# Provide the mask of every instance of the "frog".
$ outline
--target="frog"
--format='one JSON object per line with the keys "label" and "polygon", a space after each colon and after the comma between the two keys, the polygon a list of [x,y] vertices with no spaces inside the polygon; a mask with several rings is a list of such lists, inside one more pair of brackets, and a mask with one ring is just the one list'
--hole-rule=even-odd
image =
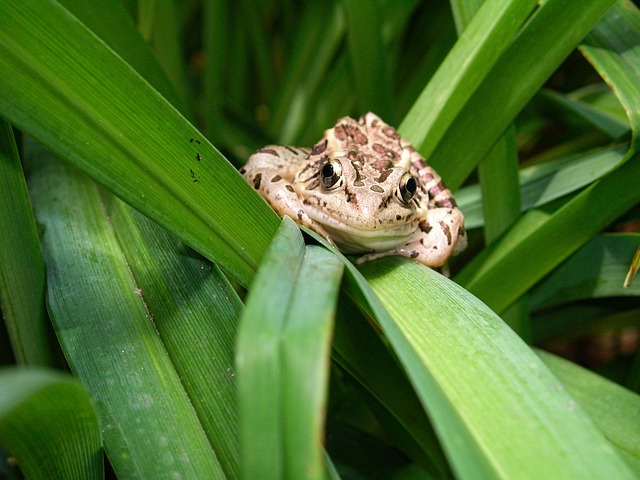
{"label": "frog", "polygon": [[286,215],[317,233],[344,254],[360,254],[357,264],[392,255],[407,257],[432,268],[442,267],[450,258],[463,250],[467,243],[463,214],[457,206],[454,197],[437,173],[411,144],[375,114],[370,112],[357,120],[348,116],[338,119],[335,125],[324,132],[323,138],[310,148],[280,145],[268,145],[256,151],[239,171],[280,217]]}

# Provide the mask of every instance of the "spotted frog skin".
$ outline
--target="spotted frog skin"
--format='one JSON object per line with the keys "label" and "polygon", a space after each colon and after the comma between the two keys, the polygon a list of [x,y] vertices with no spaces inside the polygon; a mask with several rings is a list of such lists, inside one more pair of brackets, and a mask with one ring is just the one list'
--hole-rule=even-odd
{"label": "spotted frog skin", "polygon": [[415,149],[392,128],[373,113],[368,113],[357,121],[348,117],[340,118],[334,127],[326,131],[323,138],[312,149],[286,146],[267,146],[257,151],[240,171],[279,215],[286,215],[317,232],[344,253],[366,253],[357,262],[362,262],[390,255],[399,255],[411,258],[430,267],[441,267],[450,257],[466,247],[463,215],[456,205],[453,197],[438,175]]}

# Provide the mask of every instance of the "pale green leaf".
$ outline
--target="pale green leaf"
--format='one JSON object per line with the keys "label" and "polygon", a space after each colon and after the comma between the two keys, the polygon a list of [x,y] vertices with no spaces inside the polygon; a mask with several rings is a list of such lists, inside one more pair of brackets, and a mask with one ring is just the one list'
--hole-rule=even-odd
{"label": "pale green leaf", "polygon": [[248,479],[258,478],[275,479],[324,478],[324,458],[319,440],[322,436],[328,379],[328,356],[336,299],[343,266],[337,258],[319,247],[305,247],[298,226],[286,216],[252,284],[239,328],[237,350],[237,364],[240,417],[240,435],[242,451],[242,477]]}
{"label": "pale green leaf", "polygon": [[115,471],[121,477],[137,476],[145,478],[157,478],[161,476],[181,476],[185,478],[225,478],[222,468],[195,412],[177,372],[152,320],[155,313],[144,300],[144,293],[136,282],[119,242],[107,217],[100,188],[87,177],[71,167],[50,159],[40,165],[34,164],[29,179],[29,186],[38,222],[44,226],[43,251],[47,269],[49,306],[54,326],[69,365],[92,395],[100,415],[106,452]]}
{"label": "pale green leaf", "polygon": [[[458,114],[453,121],[448,123],[446,132],[439,131],[437,143],[430,141],[416,142],[419,149],[453,190],[459,187],[507,127],[553,72],[577,45],[615,0],[548,0],[541,5],[526,22],[513,40],[495,62],[489,72],[486,67],[479,70],[486,73],[472,95],[463,90],[450,99],[446,95],[444,100],[434,95],[415,107],[429,112],[434,101],[454,103]],[[463,35],[471,35],[472,25],[480,20],[480,13],[488,8],[486,2]],[[523,2],[512,0],[511,9]],[[485,38],[481,31],[474,34],[481,39]],[[458,63],[464,62],[466,57],[458,58]],[[421,126],[420,131],[425,131],[426,126]]]}
{"label": "pale green leaf", "polygon": [[[398,356],[431,418],[457,475],[463,478],[583,478],[633,478],[630,472],[585,413],[567,393],[554,387],[558,382],[523,341],[490,310],[470,294],[432,270],[405,260],[388,257],[360,268],[388,310],[390,318],[371,304],[379,324]],[[396,285],[412,285],[400,290]]]}
{"label": "pale green leaf", "polygon": [[608,380],[570,362],[550,354],[540,351],[538,353],[544,362],[560,380],[566,389],[589,415],[611,444],[615,446],[620,455],[632,468],[637,476],[640,475],[640,437],[637,426],[640,422],[640,396]]}

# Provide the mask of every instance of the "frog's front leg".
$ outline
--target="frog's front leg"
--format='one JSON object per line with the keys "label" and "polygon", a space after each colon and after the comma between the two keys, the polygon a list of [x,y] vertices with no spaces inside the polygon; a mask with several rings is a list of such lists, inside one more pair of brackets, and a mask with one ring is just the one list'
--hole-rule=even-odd
{"label": "frog's front leg", "polygon": [[455,208],[437,208],[428,210],[426,219],[420,225],[420,229],[412,239],[407,243],[389,251],[369,254],[358,259],[356,263],[361,263],[390,255],[402,255],[413,259],[430,267],[440,267],[446,263],[449,258],[463,250],[466,246],[467,240],[463,225],[464,219],[463,215],[459,209]]}
{"label": "frog's front leg", "polygon": [[324,229],[307,215],[301,200],[292,184],[296,173],[308,158],[310,150],[304,148],[270,145],[260,149],[250,157],[246,164],[239,171],[268,203],[279,216],[288,215],[298,223],[312,229],[325,238],[332,245],[336,246]]}

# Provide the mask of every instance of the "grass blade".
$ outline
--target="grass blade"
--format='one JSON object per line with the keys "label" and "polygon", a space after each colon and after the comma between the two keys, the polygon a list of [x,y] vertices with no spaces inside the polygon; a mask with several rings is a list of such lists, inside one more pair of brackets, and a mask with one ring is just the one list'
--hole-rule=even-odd
{"label": "grass blade", "polygon": [[629,288],[624,288],[623,284],[629,261],[640,242],[640,234],[627,233],[629,234],[603,234],[596,236],[546,277],[532,289],[530,299],[530,310],[535,310],[557,306],[569,302],[594,298],[634,296],[640,296],[640,284]]}
{"label": "grass blade", "polygon": [[[494,66],[461,109],[446,131],[439,133],[436,143],[420,136],[415,145],[420,145],[419,150],[426,155],[432,165],[446,181],[449,188],[458,188],[516,116],[552,73],[583,38],[612,4],[615,0],[600,0],[582,1],[548,0],[540,6],[496,62]],[[402,124],[407,127],[415,120],[408,116]],[[428,106],[417,104],[415,108],[430,110]],[[417,126],[411,126],[412,131],[424,129]],[[471,31],[471,24],[464,33]],[[476,22],[480,11],[472,23]],[[565,28],[570,24],[573,28]]]}
{"label": "grass blade", "polygon": [[580,48],[583,53],[609,85],[622,104],[628,117],[633,133],[630,155],[637,151],[640,137],[640,87],[637,82],[640,75],[640,53],[635,48],[640,40],[640,12],[636,6],[629,2],[617,1],[614,5],[586,38]]}
{"label": "grass blade", "polygon": [[538,353],[544,362],[559,379],[570,394],[574,397],[590,416],[606,437],[616,448],[621,457],[634,469],[637,476],[640,472],[640,438],[636,427],[640,422],[640,396],[581,367],[553,355],[540,351]]}
{"label": "grass blade", "polygon": [[[465,29],[447,57],[406,116],[398,130],[428,160],[458,114],[480,85],[482,81],[503,53],[518,30],[536,5],[536,1],[498,0],[487,0],[482,6]],[[448,175],[442,176],[451,184]],[[452,183],[453,188],[460,185]]]}
{"label": "grass blade", "polygon": [[3,233],[0,243],[0,304],[2,308],[2,314],[10,339],[14,356],[19,363],[52,367],[59,353],[50,340],[51,330],[45,304],[45,271],[35,224],[24,178],[11,126],[0,118],[0,229]]}
{"label": "grass blade", "polygon": [[176,108],[186,115],[186,109],[159,63],[142,37],[138,29],[121,1],[115,0],[106,0],[98,2],[86,2],[82,0],[61,0],[61,4],[137,71]]}
{"label": "grass blade", "polygon": [[[590,152],[571,156],[551,162],[524,168],[519,171],[519,178],[522,210],[526,211],[536,207],[542,206],[569,194],[574,193],[604,176],[618,166],[624,158],[627,147],[623,145],[614,148],[600,149]],[[484,216],[482,212],[482,200],[479,184],[461,188],[456,194],[456,200],[465,215],[465,227],[469,229],[476,228],[484,225]]]}
{"label": "grass blade", "polygon": [[387,63],[388,56],[383,42],[382,31],[382,14],[378,2],[365,0],[344,0],[347,22],[347,37],[350,56],[350,64],[352,68],[355,87],[358,94],[358,105],[361,112],[373,111],[390,124],[395,124],[395,115],[390,72]]}
{"label": "grass blade", "polygon": [[102,195],[109,218],[147,310],[153,314],[153,324],[157,331],[204,430],[227,477],[239,478],[239,453],[237,427],[237,411],[233,352],[237,323],[242,307],[241,301],[220,270],[182,244],[173,236],[111,195]]}
{"label": "grass blade", "polygon": [[636,188],[633,179],[640,175],[640,159],[635,157],[590,186],[554,212],[538,209],[528,213],[498,242],[475,257],[456,277],[456,281],[480,298],[495,311],[500,312],[598,232],[640,201],[640,190]]}

